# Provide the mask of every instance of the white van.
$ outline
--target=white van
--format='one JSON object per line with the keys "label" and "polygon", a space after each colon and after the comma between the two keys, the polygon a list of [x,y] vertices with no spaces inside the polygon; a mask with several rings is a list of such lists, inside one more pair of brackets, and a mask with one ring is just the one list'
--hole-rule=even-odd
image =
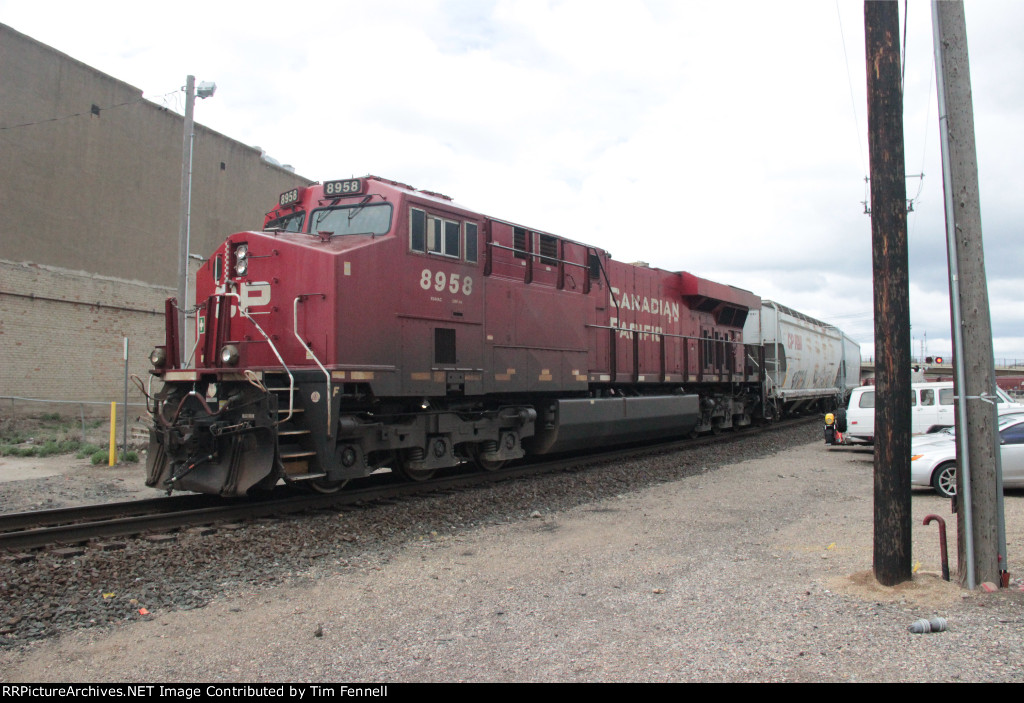
{"label": "white van", "polygon": [[[953,382],[912,383],[911,417],[912,421],[911,434],[922,434],[955,425],[955,406]],[[861,386],[852,391],[846,413],[847,428],[845,436],[848,441],[873,442],[874,432],[875,386]],[[997,389],[997,411],[1000,415],[1012,412],[1024,412],[1024,404],[1015,402],[1001,390]]]}

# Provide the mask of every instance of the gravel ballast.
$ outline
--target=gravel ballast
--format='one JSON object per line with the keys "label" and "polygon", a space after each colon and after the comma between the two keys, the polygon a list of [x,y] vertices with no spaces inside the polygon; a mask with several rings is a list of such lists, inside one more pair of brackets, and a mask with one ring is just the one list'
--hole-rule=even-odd
{"label": "gravel ballast", "polygon": [[[927,513],[943,516],[955,551],[955,519],[946,500],[929,491],[913,492],[915,580],[891,589],[879,586],[872,577],[872,456],[869,451],[826,447],[814,424],[745,440],[458,492],[254,524],[209,535],[185,534],[170,544],[128,540],[123,549],[63,559],[48,553],[27,564],[0,564],[0,680],[21,681],[1024,681],[1024,596],[1018,578],[999,593],[969,592],[941,581],[937,527],[920,525]],[[1024,492],[1005,497],[1011,572],[1024,556]],[[946,617],[946,632],[913,635],[907,629],[917,618]]]}

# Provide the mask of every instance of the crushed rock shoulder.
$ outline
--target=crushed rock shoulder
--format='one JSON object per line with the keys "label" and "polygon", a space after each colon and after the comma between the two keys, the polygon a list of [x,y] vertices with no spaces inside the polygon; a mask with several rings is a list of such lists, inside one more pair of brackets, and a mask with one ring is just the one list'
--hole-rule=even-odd
{"label": "crushed rock shoulder", "polygon": [[[930,512],[946,518],[954,546],[956,521],[947,501],[925,491],[913,493],[915,575],[912,582],[883,588],[872,577],[872,454],[808,441],[813,432],[805,429],[801,440],[719,466],[705,456],[682,452],[614,468],[654,472],[658,463],[693,463],[678,478],[563,506],[549,503],[545,482],[517,482],[505,516],[447,525],[443,513],[429,520],[418,517],[398,547],[361,560],[323,558],[284,581],[262,586],[251,580],[194,611],[156,610],[149,618],[108,629],[86,629],[0,651],[0,679],[12,681],[502,681],[1024,681],[1024,596],[1018,580],[1000,593],[967,592],[941,580],[937,530],[920,524]],[[1024,545],[1024,494],[1006,495],[1008,542]],[[948,619],[948,631],[918,636],[907,631],[913,620],[937,616]],[[328,516],[339,534],[354,529],[352,512]],[[377,508],[399,521],[407,517],[405,502]]]}

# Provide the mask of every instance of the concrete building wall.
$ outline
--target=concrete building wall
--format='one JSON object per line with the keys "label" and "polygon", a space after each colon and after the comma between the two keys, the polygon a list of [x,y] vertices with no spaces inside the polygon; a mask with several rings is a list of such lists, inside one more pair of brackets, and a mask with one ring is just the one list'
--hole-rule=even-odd
{"label": "concrete building wall", "polygon": [[[109,401],[122,397],[122,336],[130,336],[142,373],[150,349],[163,341],[163,300],[176,289],[183,129],[183,116],[143,99],[140,90],[0,24],[0,395]],[[191,253],[207,256],[228,233],[262,227],[263,216],[283,191],[311,181],[263,160],[260,151],[197,124],[193,167]]]}

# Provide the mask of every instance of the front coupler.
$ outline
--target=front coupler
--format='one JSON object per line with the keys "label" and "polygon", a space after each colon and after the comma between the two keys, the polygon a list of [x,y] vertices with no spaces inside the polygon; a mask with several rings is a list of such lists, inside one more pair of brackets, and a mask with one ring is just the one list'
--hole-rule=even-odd
{"label": "front coupler", "polygon": [[256,485],[272,486],[277,481],[279,470],[275,461],[277,406],[277,397],[248,383],[188,383],[168,383],[156,397],[147,463],[147,485],[172,491],[180,490],[234,497],[244,496]]}

